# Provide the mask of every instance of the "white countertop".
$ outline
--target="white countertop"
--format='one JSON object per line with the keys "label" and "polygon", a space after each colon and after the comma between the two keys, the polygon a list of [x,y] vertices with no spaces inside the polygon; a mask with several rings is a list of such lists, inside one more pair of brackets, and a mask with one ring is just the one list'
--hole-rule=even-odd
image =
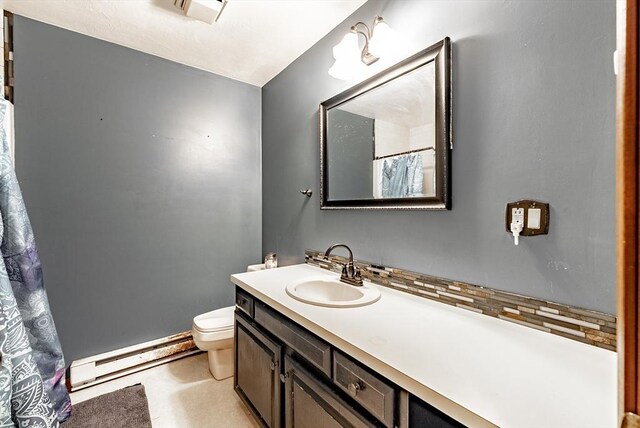
{"label": "white countertop", "polygon": [[526,428],[577,427],[612,428],[616,426],[616,400],[617,358],[616,353],[488,316],[381,287],[382,298],[377,302],[360,308],[332,308],[309,305],[291,298],[284,289],[288,283],[306,276],[338,275],[322,269],[304,264],[275,269],[231,275],[231,281],[262,301],[410,392],[470,427],[491,426]]}

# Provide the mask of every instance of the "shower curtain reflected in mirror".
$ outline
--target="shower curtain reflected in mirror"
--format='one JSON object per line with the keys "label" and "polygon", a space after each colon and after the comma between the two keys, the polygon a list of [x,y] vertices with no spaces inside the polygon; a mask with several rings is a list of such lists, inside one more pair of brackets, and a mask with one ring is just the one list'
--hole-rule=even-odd
{"label": "shower curtain reflected in mirror", "polygon": [[[51,314],[43,282],[42,270],[37,251],[34,237],[12,163],[6,132],[4,126],[0,131],[0,214],[2,220],[0,231],[2,242],[0,248],[4,262],[0,266],[0,353],[2,357],[0,365],[0,427],[55,427],[70,416],[71,402],[65,386],[65,364],[59,340]],[[5,100],[0,100],[0,123],[3,123],[7,105]]]}

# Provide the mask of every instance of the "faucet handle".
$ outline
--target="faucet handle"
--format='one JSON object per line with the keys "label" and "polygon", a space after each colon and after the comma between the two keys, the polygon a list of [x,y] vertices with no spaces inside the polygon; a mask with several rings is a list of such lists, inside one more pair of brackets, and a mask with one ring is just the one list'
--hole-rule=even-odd
{"label": "faucet handle", "polygon": [[353,262],[349,261],[347,261],[343,266],[343,273],[350,277],[354,277],[358,268],[356,268]]}
{"label": "faucet handle", "polygon": [[341,280],[342,281],[355,286],[359,286],[363,285],[362,275],[361,274],[361,270],[355,266],[352,262],[347,262],[343,267],[342,271]]}
{"label": "faucet handle", "polygon": [[354,282],[360,285],[364,284],[363,283],[362,277],[361,270],[360,268],[354,266],[353,269],[354,274],[353,275]]}
{"label": "faucet handle", "polygon": [[347,263],[343,264],[342,269],[342,277],[345,278],[350,276],[349,265],[348,261]]}

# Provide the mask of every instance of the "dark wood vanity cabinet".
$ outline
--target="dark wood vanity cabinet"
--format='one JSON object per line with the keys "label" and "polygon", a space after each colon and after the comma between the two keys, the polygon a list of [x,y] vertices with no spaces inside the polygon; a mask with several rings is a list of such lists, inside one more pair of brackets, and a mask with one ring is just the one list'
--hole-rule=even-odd
{"label": "dark wood vanity cabinet", "polygon": [[375,425],[368,421],[324,384],[289,356],[285,356],[284,392],[285,398],[285,428],[292,428],[338,428],[342,427],[363,428],[375,427]]}
{"label": "dark wood vanity cabinet", "polygon": [[395,417],[396,399],[399,394],[396,386],[378,376],[355,361],[336,350],[333,351],[333,383],[341,390],[364,408],[387,428],[393,428]]}
{"label": "dark wood vanity cabinet", "polygon": [[280,427],[293,428],[341,427],[358,428],[372,427],[389,428],[461,428],[461,424],[386,379],[242,290],[236,290],[235,390],[256,416],[262,426],[272,428]]}
{"label": "dark wood vanity cabinet", "polygon": [[235,374],[234,383],[235,389],[242,399],[252,410],[263,425],[272,428],[279,428],[281,424],[281,385],[280,380],[282,347],[262,333],[249,322],[236,314],[235,327]]}
{"label": "dark wood vanity cabinet", "polygon": [[410,422],[410,427],[446,428],[465,428],[465,426],[427,403],[415,397],[411,397],[409,400],[408,413],[408,419]]}

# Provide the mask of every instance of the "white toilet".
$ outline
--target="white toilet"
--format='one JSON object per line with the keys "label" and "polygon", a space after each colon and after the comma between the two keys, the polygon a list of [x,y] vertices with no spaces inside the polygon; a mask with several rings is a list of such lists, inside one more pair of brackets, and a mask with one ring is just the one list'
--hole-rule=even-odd
{"label": "white toilet", "polygon": [[[235,306],[231,306],[222,308],[196,316],[193,320],[192,333],[193,339],[197,347],[202,350],[208,352],[209,368],[211,373],[215,379],[222,380],[233,376],[234,372],[234,312]],[[247,268],[247,272],[260,270],[264,269],[264,265],[252,265]]]}

